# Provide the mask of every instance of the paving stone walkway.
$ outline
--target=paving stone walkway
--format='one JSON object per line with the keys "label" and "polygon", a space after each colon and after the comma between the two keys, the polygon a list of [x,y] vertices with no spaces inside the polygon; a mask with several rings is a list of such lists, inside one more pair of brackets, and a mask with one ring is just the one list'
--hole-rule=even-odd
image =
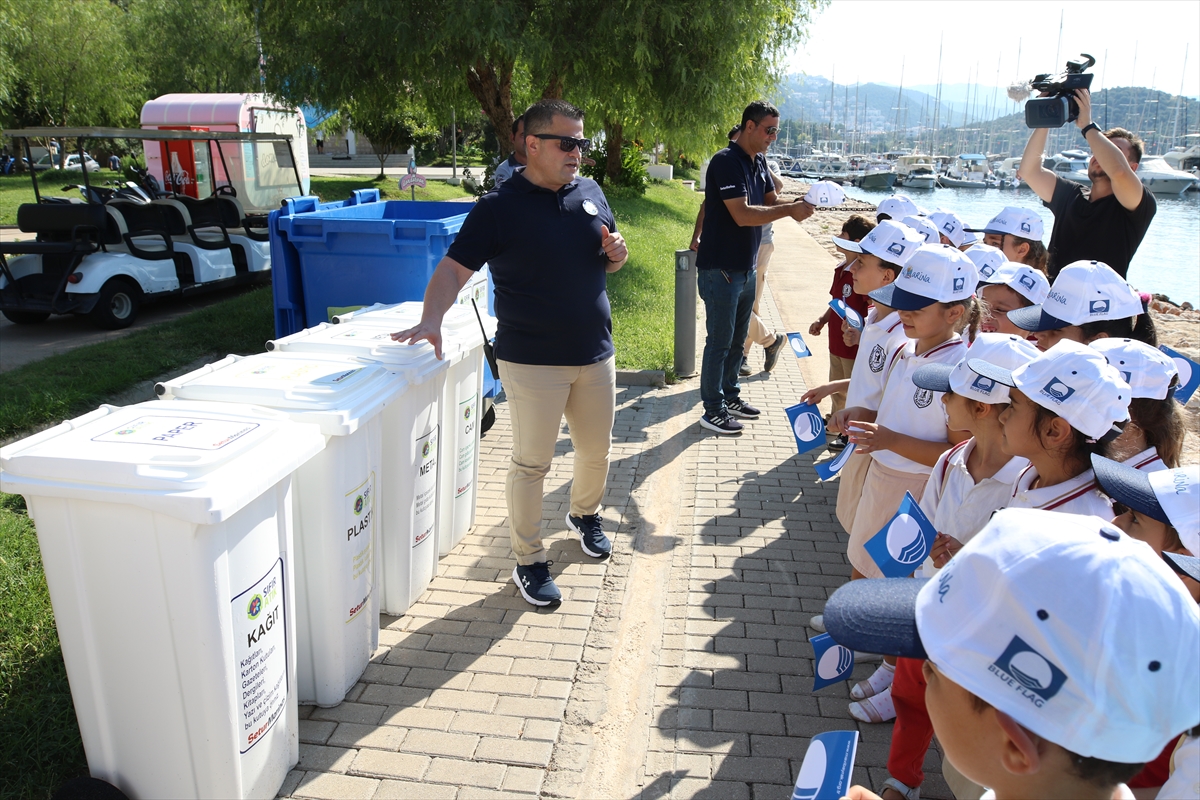
{"label": "paving stone walkway", "polygon": [[[837,484],[820,485],[812,468],[813,455],[798,456],[783,409],[796,402],[805,389],[798,361],[785,352],[772,375],[757,374],[744,382],[743,395],[765,412],[739,439],[720,437],[699,428],[698,378],[663,388],[619,386],[612,467],[603,510],[606,530],[616,530],[614,557],[603,563],[584,556],[565,528],[572,457],[565,426],[546,486],[545,533],[563,603],[555,610],[533,609],[515,591],[503,493],[510,439],[506,405],[499,403],[497,423],[482,443],[477,526],[441,563],[438,575],[422,598],[401,618],[383,617],[380,649],[344,704],[328,709],[301,707],[301,761],[280,794],[300,798],[457,798],[527,797],[616,798],[788,798],[811,735],[828,730],[857,729],[862,733],[854,780],[878,788],[882,785],[892,725],[857,724],[846,711],[850,683],[811,693],[813,662],[806,621],[849,576],[844,534],[833,513]],[[951,797],[940,776],[940,755],[930,751],[923,797]],[[783,329],[768,290],[768,319]],[[869,676],[874,664],[858,665],[855,680]],[[751,364],[761,366],[762,349],[756,347]]]}

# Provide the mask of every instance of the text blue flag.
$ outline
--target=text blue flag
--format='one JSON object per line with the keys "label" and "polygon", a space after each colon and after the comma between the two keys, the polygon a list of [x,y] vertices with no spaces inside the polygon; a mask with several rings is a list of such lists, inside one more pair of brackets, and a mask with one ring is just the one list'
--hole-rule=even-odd
{"label": "text blue flag", "polygon": [[1161,351],[1172,358],[1179,373],[1179,385],[1176,389],[1174,396],[1180,403],[1186,405],[1200,385],[1200,365],[1177,352],[1165,346],[1159,346]]}
{"label": "text blue flag", "polygon": [[800,333],[787,333],[790,346],[797,358],[801,358],[811,356],[811,352],[805,343]]}
{"label": "text blue flag", "polygon": [[829,304],[830,306],[839,317],[846,320],[853,329],[861,331],[864,325],[864,321],[861,315],[854,309],[849,306],[841,299],[832,299]]}
{"label": "text blue flag", "polygon": [[850,678],[854,668],[854,658],[851,650],[836,643],[827,632],[809,639],[814,651],[814,692],[829,685],[844,681]]}
{"label": "text blue flag", "polygon": [[814,465],[819,477],[823,481],[829,481],[838,475],[856,449],[856,444],[851,443],[847,446],[834,458],[828,461],[818,463]]}
{"label": "text blue flag", "polygon": [[838,800],[847,795],[851,782],[859,735],[857,731],[828,731],[813,736],[807,749],[795,785],[792,800]]}
{"label": "text blue flag", "polygon": [[936,535],[936,530],[910,493],[906,493],[894,517],[873,537],[864,546],[885,577],[905,577],[911,575],[924,561],[930,551]]}
{"label": "text blue flag", "polygon": [[826,429],[822,416],[818,408],[814,405],[806,403],[801,403],[785,409],[793,433],[796,440],[799,453],[803,454],[819,447],[824,446]]}

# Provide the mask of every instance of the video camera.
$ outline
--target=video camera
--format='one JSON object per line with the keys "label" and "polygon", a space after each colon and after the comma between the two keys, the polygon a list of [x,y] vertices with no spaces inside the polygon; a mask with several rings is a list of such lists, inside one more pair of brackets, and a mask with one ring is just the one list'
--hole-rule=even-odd
{"label": "video camera", "polygon": [[1094,75],[1084,73],[1097,62],[1091,55],[1081,54],[1079,58],[1068,60],[1065,71],[1057,75],[1039,74],[1028,84],[1031,90],[1052,93],[1050,97],[1031,99],[1025,104],[1025,119],[1028,128],[1058,128],[1078,118],[1079,108],[1074,96],[1074,90],[1090,87]]}

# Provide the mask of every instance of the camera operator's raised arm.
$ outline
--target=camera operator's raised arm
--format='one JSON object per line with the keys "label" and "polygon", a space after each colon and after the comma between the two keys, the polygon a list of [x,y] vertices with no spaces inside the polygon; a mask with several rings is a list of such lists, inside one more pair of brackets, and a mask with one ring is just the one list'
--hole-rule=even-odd
{"label": "camera operator's raised arm", "polygon": [[1047,169],[1043,165],[1043,157],[1048,135],[1048,128],[1034,128],[1024,150],[1018,173],[1020,178],[1045,202],[1049,202],[1053,196],[1056,183],[1056,177],[1052,171]]}
{"label": "camera operator's raised arm", "polygon": [[[1136,173],[1138,161],[1130,162],[1125,153],[1096,126],[1092,125],[1090,94],[1090,89],[1076,89],[1075,96],[1080,110],[1075,124],[1082,131],[1095,159],[1111,184],[1111,191],[1123,207],[1131,211],[1137,208],[1142,201],[1144,188]],[[1103,192],[1102,182],[1093,181],[1092,196],[1098,200],[1097,191]]]}

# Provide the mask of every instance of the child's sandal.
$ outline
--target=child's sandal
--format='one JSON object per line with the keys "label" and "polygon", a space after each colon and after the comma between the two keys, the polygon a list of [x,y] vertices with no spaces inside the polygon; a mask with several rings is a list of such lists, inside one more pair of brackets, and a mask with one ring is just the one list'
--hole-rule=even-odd
{"label": "child's sandal", "polygon": [[853,718],[863,723],[883,723],[895,719],[896,714],[889,687],[878,694],[862,700],[850,703],[848,709]]}
{"label": "child's sandal", "polygon": [[889,777],[883,784],[884,791],[889,788],[903,796],[904,800],[919,800],[920,796],[920,787],[909,787],[893,777]]}

